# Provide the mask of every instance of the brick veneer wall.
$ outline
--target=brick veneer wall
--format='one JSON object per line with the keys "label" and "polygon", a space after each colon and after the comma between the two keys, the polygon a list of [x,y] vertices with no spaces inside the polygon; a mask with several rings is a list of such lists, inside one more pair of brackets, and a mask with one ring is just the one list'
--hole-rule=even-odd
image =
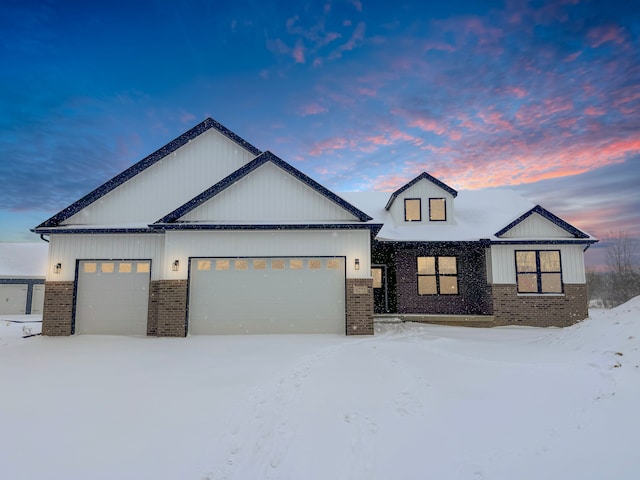
{"label": "brick veneer wall", "polygon": [[162,337],[186,337],[186,331],[187,280],[162,280],[158,281],[152,281],[150,285],[150,292],[148,318],[147,334]]}
{"label": "brick veneer wall", "polygon": [[583,284],[564,284],[564,295],[518,295],[516,285],[507,285],[501,284],[492,286],[493,308],[496,325],[506,325],[513,324],[546,327],[551,326],[563,327],[572,325],[588,317],[588,306],[587,287]]}
{"label": "brick veneer wall", "polygon": [[[369,278],[348,278],[346,281],[346,335],[374,335],[373,320],[373,310],[374,306],[373,287],[373,279]],[[359,289],[366,289],[366,293],[358,293]]]}
{"label": "brick veneer wall", "polygon": [[71,335],[72,331],[74,294],[74,281],[68,282],[45,282],[45,294],[42,319],[42,334],[48,336],[66,336]]}

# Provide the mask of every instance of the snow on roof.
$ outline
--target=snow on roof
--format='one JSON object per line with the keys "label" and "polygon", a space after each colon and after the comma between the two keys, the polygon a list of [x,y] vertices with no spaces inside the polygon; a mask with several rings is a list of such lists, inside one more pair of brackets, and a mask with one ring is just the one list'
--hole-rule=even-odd
{"label": "snow on roof", "polygon": [[395,223],[389,212],[384,207],[391,193],[385,192],[345,192],[338,195],[375,218],[372,222],[385,224],[377,235],[378,240],[397,241],[451,241],[476,241],[482,239],[496,240],[495,233],[534,207],[534,203],[509,190],[474,190],[458,192],[455,202],[455,217],[452,223],[448,224],[437,223],[437,224],[426,223],[418,225],[414,224]]}
{"label": "snow on roof", "polygon": [[23,277],[44,277],[47,271],[48,257],[48,244],[44,242],[39,243],[0,243],[0,278]]}

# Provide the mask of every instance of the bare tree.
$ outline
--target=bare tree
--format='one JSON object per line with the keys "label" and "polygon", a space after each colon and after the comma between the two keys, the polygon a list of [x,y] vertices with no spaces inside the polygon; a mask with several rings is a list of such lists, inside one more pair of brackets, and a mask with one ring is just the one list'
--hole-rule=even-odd
{"label": "bare tree", "polygon": [[607,247],[607,262],[610,270],[610,274],[605,302],[608,306],[613,307],[624,303],[635,296],[640,295],[640,269],[638,265],[637,249],[638,243],[636,239],[629,238],[627,234],[619,231],[616,235],[612,236]]}

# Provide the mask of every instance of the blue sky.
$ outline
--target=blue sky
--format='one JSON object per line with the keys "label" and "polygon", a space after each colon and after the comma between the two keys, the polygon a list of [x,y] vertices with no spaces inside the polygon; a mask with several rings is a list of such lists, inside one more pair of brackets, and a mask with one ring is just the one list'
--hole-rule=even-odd
{"label": "blue sky", "polygon": [[[272,151],[333,190],[394,190],[424,170],[456,189],[514,188],[584,230],[602,238],[622,230],[640,239],[640,3],[624,1],[377,1],[357,0],[264,2],[260,1],[3,1],[0,6],[0,171],[0,241],[37,241],[28,230],[210,115],[260,149]],[[602,244],[591,249],[594,263]]]}

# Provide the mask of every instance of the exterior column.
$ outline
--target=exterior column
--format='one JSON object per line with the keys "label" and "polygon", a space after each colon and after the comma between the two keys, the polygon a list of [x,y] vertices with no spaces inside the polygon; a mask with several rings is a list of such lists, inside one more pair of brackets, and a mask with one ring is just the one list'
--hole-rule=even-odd
{"label": "exterior column", "polygon": [[373,315],[374,311],[373,278],[346,278],[346,335],[374,335]]}
{"label": "exterior column", "polygon": [[69,281],[59,282],[47,281],[45,284],[45,294],[42,319],[42,334],[46,336],[68,336],[72,334],[73,316],[74,290],[74,281]]}
{"label": "exterior column", "polygon": [[186,323],[187,289],[187,280],[160,280],[151,282],[150,289],[148,320],[147,334],[162,337],[185,337],[187,332]]}

